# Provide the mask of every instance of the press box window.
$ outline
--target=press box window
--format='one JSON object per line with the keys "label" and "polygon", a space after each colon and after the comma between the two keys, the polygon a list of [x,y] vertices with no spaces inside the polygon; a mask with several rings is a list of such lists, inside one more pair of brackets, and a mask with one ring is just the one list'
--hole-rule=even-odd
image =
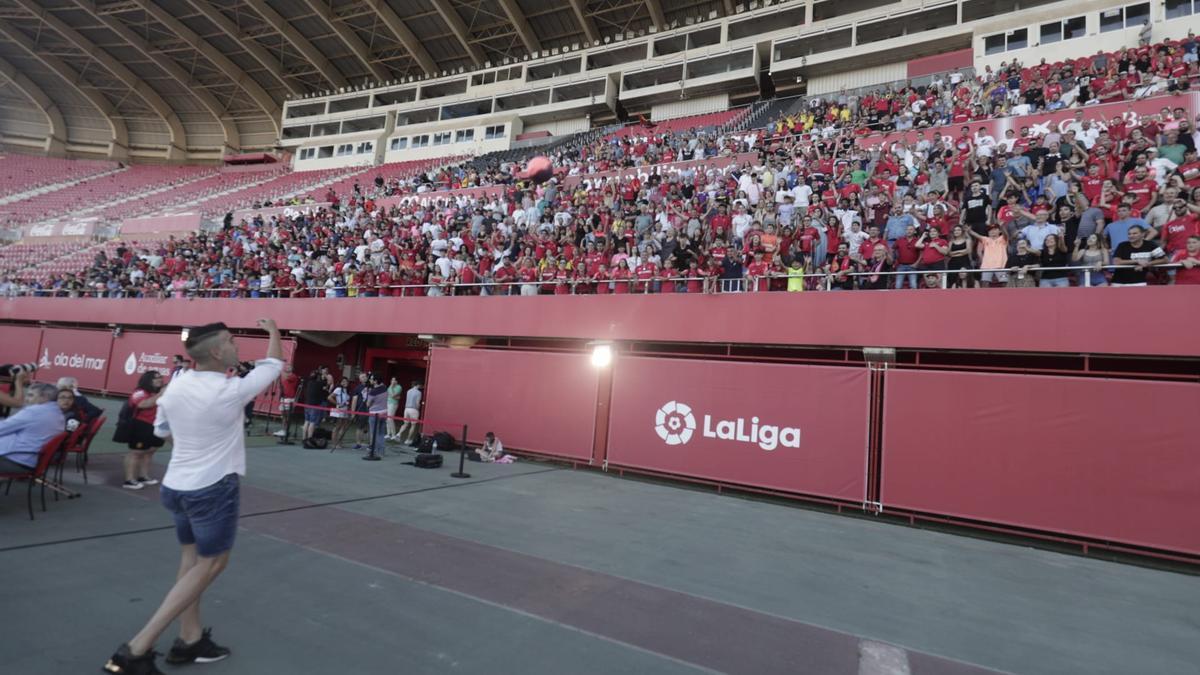
{"label": "press box window", "polygon": [[390,144],[390,150],[401,150],[406,148],[408,143],[407,136],[402,138],[395,138],[391,139]]}
{"label": "press box window", "polygon": [[506,125],[496,125],[494,126],[489,126],[485,128],[485,140],[504,138]]}
{"label": "press box window", "polygon": [[474,129],[468,129],[466,130],[459,130],[455,132],[455,143],[471,142],[474,138]]}
{"label": "press box window", "polygon": [[1040,25],[1040,44],[1048,44],[1085,36],[1086,30],[1086,22],[1085,17],[1076,17]]}
{"label": "press box window", "polygon": [[451,137],[452,137],[450,132],[442,132],[433,134],[433,145],[435,146],[447,144],[451,143]]}

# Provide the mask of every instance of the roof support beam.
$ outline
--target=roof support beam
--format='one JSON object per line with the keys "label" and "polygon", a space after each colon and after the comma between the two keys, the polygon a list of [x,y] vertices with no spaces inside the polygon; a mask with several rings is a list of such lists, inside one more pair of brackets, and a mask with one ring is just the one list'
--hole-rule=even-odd
{"label": "roof support beam", "polygon": [[14,65],[0,57],[0,74],[8,80],[24,94],[45,116],[48,124],[48,131],[44,151],[50,154],[59,154],[64,150],[67,140],[67,131],[65,121],[57,104],[47,96],[42,88],[17,69]]}
{"label": "roof support beam", "polygon": [[244,49],[294,96],[303,93],[303,89],[285,76],[280,61],[272,56],[262,44],[241,32],[235,22],[231,20],[219,10],[206,0],[188,0],[189,4],[208,20],[220,29],[232,40]]}
{"label": "roof support beam", "polygon": [[83,80],[82,76],[70,66],[57,57],[45,53],[26,35],[6,20],[0,18],[0,33],[16,44],[63,80],[65,84],[75,90],[93,105],[109,124],[112,134],[109,144],[108,157],[114,159],[126,159],[129,153],[129,139],[126,124],[111,102],[96,88]]}
{"label": "roof support beam", "polygon": [[661,0],[645,0],[648,9],[654,24],[660,32],[667,29],[667,24],[664,12],[662,7]]}
{"label": "roof support beam", "polygon": [[[150,0],[135,0],[142,9],[208,60],[252,99],[270,120],[277,135],[279,134],[282,114],[280,104],[251,77],[230,59],[172,15]],[[26,2],[32,0],[20,0]]]}
{"label": "roof support beam", "polygon": [[334,89],[347,86],[349,82],[345,77],[312,42],[303,36],[287,21],[263,0],[244,0],[244,2],[274,28],[318,70]]}
{"label": "roof support beam", "polygon": [[598,30],[593,20],[588,14],[584,4],[585,0],[569,0],[575,16],[586,37],[589,42],[596,42],[600,39]]}
{"label": "roof support beam", "polygon": [[486,60],[481,49],[475,43],[470,40],[469,32],[461,17],[453,7],[449,4],[449,0],[430,0],[438,14],[451,30],[473,62],[476,67],[482,66]]}
{"label": "roof support beam", "polygon": [[388,71],[377,63],[372,57],[367,47],[350,26],[336,19],[329,6],[320,0],[304,0],[305,5],[331,27],[345,45],[364,65],[371,77],[380,83],[391,78]]}
{"label": "roof support beam", "polygon": [[[234,150],[240,150],[240,136],[236,123],[222,104],[172,59],[158,52],[148,43],[113,15],[95,15],[102,23],[180,84],[208,110],[222,127],[225,147]],[[81,8],[88,11],[94,11],[94,4],[89,0],[72,0]]]}
{"label": "roof support beam", "polygon": [[382,0],[365,0],[367,5],[371,7],[398,40],[413,57],[426,75],[434,75],[438,70],[437,64],[422,43],[387,3]]}
{"label": "roof support beam", "polygon": [[515,0],[497,0],[512,25],[515,29],[529,53],[533,54],[541,50],[540,42],[536,36],[519,6]]}
{"label": "roof support beam", "polygon": [[61,19],[32,0],[15,0],[15,2],[100,64],[147,103],[162,120],[167,127],[169,138],[166,154],[166,159],[182,159],[186,154],[187,143],[186,134],[182,124],[175,112],[155,90],[110,54],[100,48]]}

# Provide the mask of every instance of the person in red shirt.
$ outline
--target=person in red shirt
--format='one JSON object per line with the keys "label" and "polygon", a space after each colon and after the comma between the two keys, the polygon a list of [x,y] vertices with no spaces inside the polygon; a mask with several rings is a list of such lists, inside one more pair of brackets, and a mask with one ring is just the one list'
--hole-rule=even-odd
{"label": "person in red shirt", "polygon": [[945,259],[949,249],[947,240],[934,230],[930,229],[922,233],[914,246],[921,251],[916,268],[920,270],[940,270],[945,269]]}
{"label": "person in red shirt", "polygon": [[633,272],[637,282],[634,288],[634,292],[643,293],[652,291],[653,281],[658,277],[658,267],[652,262],[644,259]]}
{"label": "person in red shirt", "polygon": [[540,270],[537,278],[542,282],[539,286],[538,291],[539,294],[550,294],[555,292],[555,283],[557,271],[557,263],[552,259],[545,263]]}
{"label": "person in red shirt", "polygon": [[[909,225],[906,229],[905,236],[895,241],[894,246],[894,257],[898,272],[913,271],[920,257],[921,250],[916,247],[918,239],[915,226]],[[902,289],[907,278],[909,287],[913,289],[917,288],[917,275],[914,273],[906,275],[901,274],[896,276],[896,289]]]}
{"label": "person in red shirt", "polygon": [[538,277],[538,272],[534,265],[532,258],[525,258],[522,262],[521,267],[516,270],[516,279],[521,282],[520,291],[520,295],[525,296],[536,296],[538,293],[538,288],[535,282]]}
{"label": "person in red shirt", "polygon": [[475,268],[470,265],[464,265],[460,273],[458,280],[458,285],[455,290],[455,295],[477,295],[479,291],[477,284],[479,280]]}
{"label": "person in red shirt", "polygon": [[1176,252],[1170,259],[1172,263],[1180,264],[1183,266],[1175,271],[1174,284],[1179,285],[1200,285],[1200,235],[1192,235],[1188,237],[1185,249]]}
{"label": "person in red shirt", "polygon": [[698,260],[694,258],[690,261],[689,266],[684,275],[687,279],[685,286],[685,293],[704,293],[705,279],[706,271],[700,267]]}
{"label": "person in red shirt", "polygon": [[283,364],[283,369],[279,377],[280,395],[280,409],[282,414],[287,418],[292,410],[296,397],[300,379],[295,373],[293,364],[289,362]]}
{"label": "person in red shirt", "polygon": [[616,268],[612,271],[611,276],[613,283],[613,292],[616,294],[628,294],[630,291],[630,279],[632,275],[626,258],[622,258],[618,263]]}
{"label": "person in red shirt", "polygon": [[1133,209],[1144,212],[1153,202],[1158,190],[1156,181],[1149,177],[1147,166],[1137,166],[1134,171],[1133,180],[1125,182],[1125,193],[1134,196]]}
{"label": "person in red shirt", "polygon": [[1102,166],[1098,163],[1091,163],[1088,167],[1088,173],[1080,179],[1080,190],[1087,199],[1090,204],[1095,204],[1098,202],[1106,176],[1102,175]]}
{"label": "person in red shirt", "polygon": [[1183,179],[1189,189],[1194,189],[1200,187],[1200,161],[1197,157],[1197,150],[1194,148],[1186,148],[1184,154],[1184,163],[1177,167],[1177,172]]}
{"label": "person in red shirt", "polygon": [[511,283],[515,280],[516,272],[511,260],[505,256],[501,265],[492,275],[493,281],[496,285],[487,287],[488,294],[503,295],[510,295],[512,287]]}
{"label": "person in red shirt", "polygon": [[126,403],[132,411],[128,434],[129,438],[128,445],[129,451],[124,458],[124,478],[123,489],[141,490],[144,486],[158,484],[157,480],[151,476],[150,468],[155,450],[165,444],[164,440],[154,435],[154,424],[157,411],[157,402],[163,390],[164,377],[159,371],[149,370],[140,376],[136,387]]}
{"label": "person in red shirt", "polygon": [[755,291],[767,291],[769,288],[769,280],[767,276],[769,265],[763,258],[763,251],[755,251],[753,261],[747,265],[745,275],[747,282],[747,287]]}
{"label": "person in red shirt", "polygon": [[1200,206],[1190,205],[1182,199],[1176,199],[1172,207],[1172,219],[1165,223],[1162,230],[1162,241],[1163,247],[1170,256],[1184,249],[1189,238],[1196,235],[1200,235],[1200,216],[1196,216],[1200,211]]}
{"label": "person in red shirt", "polygon": [[604,263],[600,263],[594,272],[590,272],[588,276],[595,284],[595,293],[598,295],[604,294],[605,295],[610,294],[610,282],[611,276],[607,267]]}
{"label": "person in red shirt", "polygon": [[553,270],[555,283],[553,291],[555,295],[568,295],[572,293],[572,289],[574,278],[570,270],[567,269],[567,265],[565,260],[559,260],[557,267]]}

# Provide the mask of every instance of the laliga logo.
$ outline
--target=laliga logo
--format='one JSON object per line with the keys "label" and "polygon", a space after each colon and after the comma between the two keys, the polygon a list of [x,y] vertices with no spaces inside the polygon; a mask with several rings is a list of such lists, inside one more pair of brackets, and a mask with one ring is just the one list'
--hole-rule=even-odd
{"label": "laliga logo", "polygon": [[[703,437],[756,444],[765,451],[772,451],[781,446],[787,448],[800,448],[801,432],[799,428],[760,424],[758,417],[752,417],[748,426],[744,417],[733,420],[718,420],[714,423],[711,416],[706,414],[702,431]],[[696,420],[690,407],[676,401],[670,401],[656,412],[655,432],[668,445],[681,445],[689,442],[696,427]]]}
{"label": "laliga logo", "polygon": [[671,401],[657,411],[655,431],[669,445],[677,445],[686,444],[690,439],[696,426],[696,422],[689,406]]}

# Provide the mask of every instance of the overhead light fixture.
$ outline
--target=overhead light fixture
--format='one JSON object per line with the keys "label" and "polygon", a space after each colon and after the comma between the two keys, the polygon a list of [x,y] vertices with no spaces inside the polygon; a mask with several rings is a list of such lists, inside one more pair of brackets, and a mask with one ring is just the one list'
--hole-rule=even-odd
{"label": "overhead light fixture", "polygon": [[611,365],[613,357],[612,344],[605,342],[593,343],[593,348],[591,356],[591,364],[597,368],[605,368]]}
{"label": "overhead light fixture", "polygon": [[180,336],[181,342],[185,342],[188,340],[190,333],[190,329],[185,327],[181,330],[181,334]]}

